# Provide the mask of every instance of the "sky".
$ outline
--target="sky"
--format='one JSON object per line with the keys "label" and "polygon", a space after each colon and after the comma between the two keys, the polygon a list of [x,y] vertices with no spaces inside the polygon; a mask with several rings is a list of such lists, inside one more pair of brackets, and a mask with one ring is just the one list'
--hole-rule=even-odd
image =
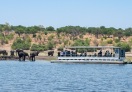
{"label": "sky", "polygon": [[42,25],[45,27],[52,26],[56,28],[60,27],[69,26],[69,25],[73,26],[92,27],[98,27],[102,26],[109,27],[121,28],[126,29],[124,28],[132,27],[132,0],[1,0],[0,3],[0,24],[3,24],[7,22],[11,25],[20,25],[27,26]]}

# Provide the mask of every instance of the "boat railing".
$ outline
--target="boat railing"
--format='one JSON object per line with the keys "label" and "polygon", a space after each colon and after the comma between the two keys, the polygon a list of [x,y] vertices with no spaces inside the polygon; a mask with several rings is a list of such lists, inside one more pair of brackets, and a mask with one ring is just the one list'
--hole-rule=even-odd
{"label": "boat railing", "polygon": [[116,57],[115,54],[111,55],[72,55],[68,54],[66,55],[58,55],[58,57]]}

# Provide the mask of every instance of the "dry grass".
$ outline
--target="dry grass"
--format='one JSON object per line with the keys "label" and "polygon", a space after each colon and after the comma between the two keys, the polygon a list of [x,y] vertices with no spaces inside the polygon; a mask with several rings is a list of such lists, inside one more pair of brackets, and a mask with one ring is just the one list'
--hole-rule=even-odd
{"label": "dry grass", "polygon": [[126,59],[132,61],[132,57],[128,56],[130,57],[126,57]]}

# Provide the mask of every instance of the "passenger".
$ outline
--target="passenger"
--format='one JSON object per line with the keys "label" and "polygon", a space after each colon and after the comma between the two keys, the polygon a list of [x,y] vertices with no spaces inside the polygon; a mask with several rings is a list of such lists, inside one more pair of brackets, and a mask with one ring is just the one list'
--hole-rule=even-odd
{"label": "passenger", "polygon": [[64,52],[63,50],[63,56],[67,55],[66,54],[65,50]]}
{"label": "passenger", "polygon": [[70,54],[71,54],[72,57],[73,55],[73,51],[72,50]]}
{"label": "passenger", "polygon": [[83,53],[81,53],[80,56],[83,56]]}
{"label": "passenger", "polygon": [[112,56],[112,52],[110,56],[111,58]]}
{"label": "passenger", "polygon": [[107,51],[106,51],[104,56],[107,57]]}
{"label": "passenger", "polygon": [[96,57],[97,56],[95,52],[94,56]]}
{"label": "passenger", "polygon": [[110,57],[110,53],[111,52],[107,51],[107,56]]}
{"label": "passenger", "polygon": [[60,52],[58,52],[58,56],[60,56]]}
{"label": "passenger", "polygon": [[87,55],[86,51],[84,54],[85,58]]}
{"label": "passenger", "polygon": [[75,56],[78,56],[77,52],[75,50]]}
{"label": "passenger", "polygon": [[62,56],[64,55],[62,50],[60,53],[61,57]]}
{"label": "passenger", "polygon": [[100,53],[99,51],[98,56],[100,56],[101,58],[102,54],[102,50],[100,50]]}
{"label": "passenger", "polygon": [[67,56],[70,56],[70,53],[72,52],[68,51],[67,52]]}

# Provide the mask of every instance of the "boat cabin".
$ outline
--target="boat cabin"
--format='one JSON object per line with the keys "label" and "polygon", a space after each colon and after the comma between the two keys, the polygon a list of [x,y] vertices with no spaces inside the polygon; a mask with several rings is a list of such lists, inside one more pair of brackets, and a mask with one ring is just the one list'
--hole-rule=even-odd
{"label": "boat cabin", "polygon": [[76,60],[79,61],[77,60],[82,61],[124,61],[125,57],[125,50],[123,50],[119,47],[111,46],[75,46],[71,47],[65,47],[63,50],[63,51],[58,52],[58,60],[69,61],[73,61],[71,60],[76,61]]}

